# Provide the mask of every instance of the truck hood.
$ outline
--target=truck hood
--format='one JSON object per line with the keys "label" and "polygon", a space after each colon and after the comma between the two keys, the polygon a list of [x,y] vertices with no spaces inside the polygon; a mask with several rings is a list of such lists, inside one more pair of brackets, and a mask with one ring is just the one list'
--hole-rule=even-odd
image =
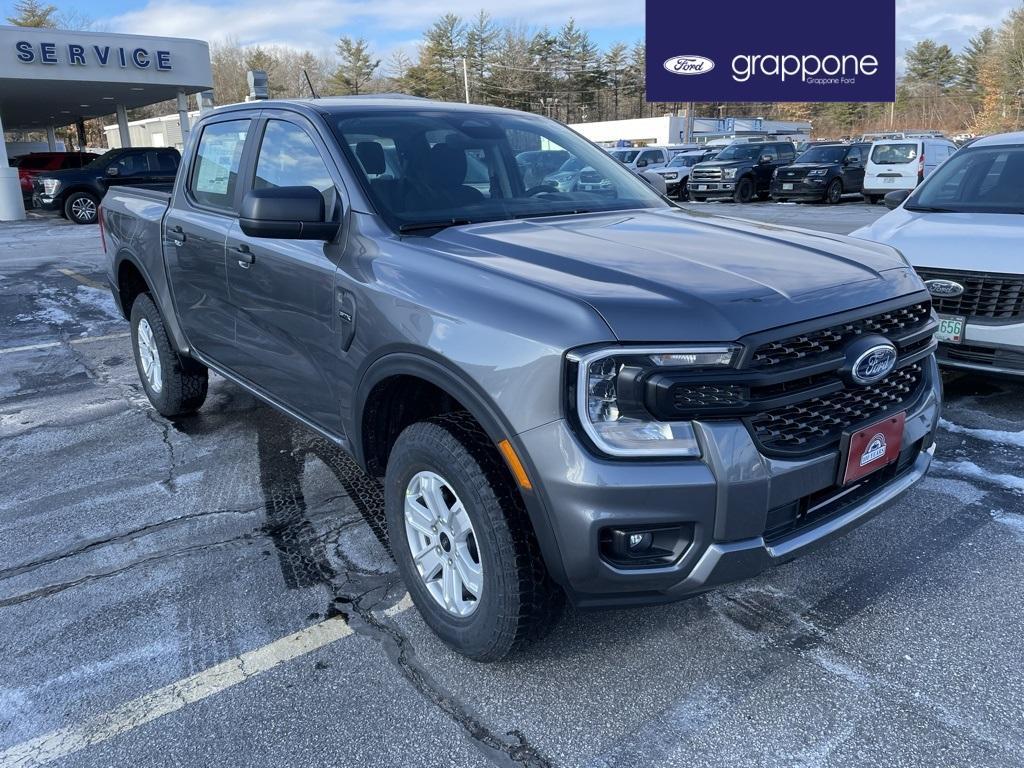
{"label": "truck hood", "polygon": [[921,267],[1014,273],[1022,272],[1020,256],[1022,239],[1024,235],[1024,217],[1018,214],[962,213],[933,213],[908,211],[901,207],[889,212],[869,226],[855,231],[851,236],[890,245],[900,250],[912,265]]}
{"label": "truck hood", "polygon": [[750,160],[716,161],[713,160],[700,163],[695,166],[697,168],[725,168],[746,166],[750,166],[754,164],[754,161]]}
{"label": "truck hood", "polygon": [[668,208],[508,221],[449,228],[429,239],[430,246],[456,258],[471,259],[479,266],[591,304],[620,340],[655,342],[674,341],[729,340],[754,332],[852,309],[923,289],[905,262],[893,249],[846,238]]}

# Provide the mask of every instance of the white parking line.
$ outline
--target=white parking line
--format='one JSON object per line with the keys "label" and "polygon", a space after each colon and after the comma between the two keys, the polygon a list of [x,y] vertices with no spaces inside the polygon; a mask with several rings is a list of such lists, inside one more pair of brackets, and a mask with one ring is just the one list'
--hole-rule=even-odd
{"label": "white parking line", "polygon": [[[0,355],[21,352],[39,350],[61,346],[64,342],[58,341],[0,349]],[[77,345],[108,340],[127,338],[131,335],[128,333],[119,333],[96,336],[80,337],[69,340],[69,344]]]}
{"label": "white parking line", "polygon": [[44,765],[64,758],[85,748],[98,744],[234,686],[290,660],[309,653],[352,634],[351,627],[340,617],[333,617],[219,664],[124,704],[80,724],[55,730],[12,747],[0,754],[0,768],[27,768]]}

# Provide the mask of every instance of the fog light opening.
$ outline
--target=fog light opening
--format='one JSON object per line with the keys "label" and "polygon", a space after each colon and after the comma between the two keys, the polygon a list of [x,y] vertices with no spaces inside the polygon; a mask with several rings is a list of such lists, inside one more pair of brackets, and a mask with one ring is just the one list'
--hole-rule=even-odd
{"label": "fog light opening", "polygon": [[599,547],[602,558],[616,567],[625,568],[658,567],[672,564],[679,559],[693,540],[693,523],[670,525],[617,527],[601,529]]}

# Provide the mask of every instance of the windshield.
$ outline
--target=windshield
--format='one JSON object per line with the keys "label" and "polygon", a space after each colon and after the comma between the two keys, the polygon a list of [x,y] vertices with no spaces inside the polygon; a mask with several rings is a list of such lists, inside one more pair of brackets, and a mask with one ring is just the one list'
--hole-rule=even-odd
{"label": "windshield", "polygon": [[[602,151],[562,125],[548,119],[526,115],[453,111],[413,111],[381,110],[337,115],[333,126],[341,147],[367,195],[392,228],[406,231],[456,223],[470,223],[583,212],[665,207],[669,206],[651,187]],[[578,183],[565,190],[546,180],[545,176],[572,159],[576,159],[585,170]],[[554,168],[536,168],[537,160],[559,159]],[[385,147],[394,151],[393,168],[387,164]]]}
{"label": "windshield", "polygon": [[907,164],[917,159],[918,152],[916,143],[885,143],[875,145],[872,151],[871,160],[874,164],[885,165]]}
{"label": "windshield", "polygon": [[677,154],[669,163],[669,167],[691,167],[700,161],[704,154],[688,155],[681,155]]}
{"label": "windshield", "polygon": [[633,162],[639,154],[641,150],[619,150],[610,153],[613,157],[623,163],[627,164]]}
{"label": "windshield", "polygon": [[932,173],[904,205],[907,210],[937,210],[947,212],[1024,214],[1024,144],[994,147],[965,149],[955,154]]}
{"label": "windshield", "polygon": [[836,164],[842,162],[848,148],[844,146],[822,146],[820,147],[814,147],[809,149],[797,158],[796,163],[815,163]]}
{"label": "windshield", "polygon": [[739,145],[732,145],[724,149],[715,157],[715,161],[752,160],[759,158],[764,149],[763,145],[755,144],[743,144]]}
{"label": "windshield", "polygon": [[565,161],[558,169],[559,172],[572,172],[582,170],[584,166],[582,162],[577,157],[572,157]]}

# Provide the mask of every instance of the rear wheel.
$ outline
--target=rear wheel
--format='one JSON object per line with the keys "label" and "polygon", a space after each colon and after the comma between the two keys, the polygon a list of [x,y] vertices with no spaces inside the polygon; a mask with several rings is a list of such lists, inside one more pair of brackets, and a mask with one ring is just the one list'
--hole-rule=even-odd
{"label": "rear wheel", "polygon": [[875,205],[881,199],[881,195],[867,194],[862,195],[870,205]]}
{"label": "rear wheel", "polygon": [[547,574],[523,502],[492,442],[467,413],[456,413],[413,424],[400,433],[389,457],[385,482],[386,514],[390,546],[413,601],[430,628],[447,644],[467,657],[480,661],[496,661],[547,633],[559,615],[565,597]]}
{"label": "rear wheel", "polygon": [[160,414],[169,418],[194,412],[200,408],[206,398],[208,385],[208,371],[206,367],[190,359],[184,359],[174,350],[159,311],[148,294],[141,294],[133,302],[131,312],[131,332],[134,356],[141,382],[151,403]]}
{"label": "rear wheel", "polygon": [[834,179],[829,185],[826,190],[825,197],[825,202],[832,205],[840,203],[843,195],[843,187],[841,179]]}
{"label": "rear wheel", "polygon": [[97,223],[98,201],[95,196],[85,192],[77,192],[69,195],[65,201],[64,208],[65,217],[77,224],[87,225]]}
{"label": "rear wheel", "polygon": [[750,178],[743,178],[738,182],[734,192],[733,198],[734,202],[744,204],[750,202],[754,194],[755,190],[753,182]]}

